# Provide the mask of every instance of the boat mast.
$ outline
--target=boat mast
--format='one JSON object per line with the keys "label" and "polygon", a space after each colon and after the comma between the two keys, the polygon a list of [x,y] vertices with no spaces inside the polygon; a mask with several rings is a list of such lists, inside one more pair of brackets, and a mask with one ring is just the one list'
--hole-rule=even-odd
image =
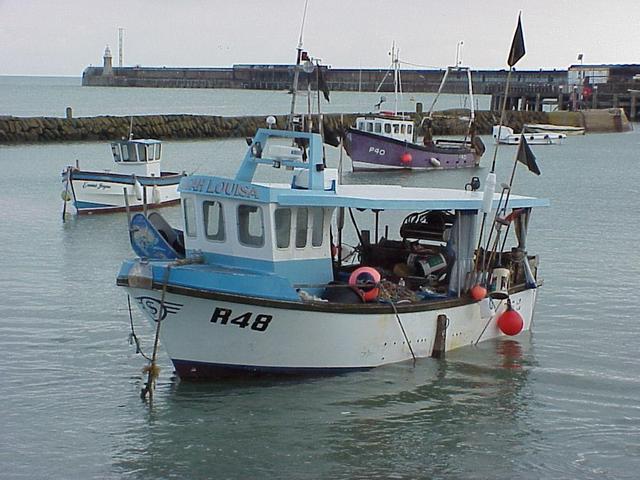
{"label": "boat mast", "polygon": [[432,102],[432,103],[427,113],[427,118],[431,118],[433,110],[438,99],[441,94],[447,79],[451,67],[447,67],[443,77],[436,95]]}
{"label": "boat mast", "polygon": [[[391,64],[376,89],[376,93],[380,91],[380,90],[391,73],[393,71],[394,92],[395,100],[395,106],[394,113],[398,115],[398,107],[400,98],[402,94],[402,89],[399,65],[399,49],[395,45],[395,40],[392,44],[392,51],[389,53],[392,57]],[[387,99],[381,97],[380,103],[375,106],[381,109],[381,104]]]}
{"label": "boat mast", "polygon": [[296,97],[298,86],[299,76],[303,47],[303,33],[308,3],[308,0],[305,0],[303,15],[297,49],[296,62],[292,89],[292,93],[290,114],[287,120],[286,130],[294,130],[294,121]]}
{"label": "boat mast", "polygon": [[473,93],[472,78],[471,69],[467,68],[468,87],[470,100],[470,125],[474,122],[475,118],[475,110]]}
{"label": "boat mast", "polygon": [[392,46],[392,63],[394,71],[394,87],[395,105],[394,112],[396,116],[398,114],[399,92],[401,89],[400,77],[399,66],[399,62],[398,58],[399,50],[395,46],[395,41]]}
{"label": "boat mast", "polygon": [[[502,105],[498,129],[498,137],[499,139],[504,120],[511,76],[514,65],[525,55],[525,48],[521,22],[521,13],[519,13],[517,25],[512,42],[507,61],[509,68],[506,81],[504,97]],[[487,208],[483,208],[483,215],[479,234],[477,250],[479,252],[482,243],[487,216],[490,214],[494,192],[489,190],[488,184],[493,191],[496,185],[496,178],[495,169],[498,149],[501,142],[497,142],[494,148],[494,152],[491,169],[487,176],[485,183],[485,190],[483,194],[483,205],[486,204]],[[501,207],[506,211],[515,172],[515,166],[514,166],[509,185],[502,184],[502,190],[496,211],[494,217],[493,226],[499,225],[498,221],[498,217]],[[485,281],[488,279],[482,277],[486,275],[489,265],[488,263],[479,269],[479,255],[477,255],[474,270],[479,272],[481,281]],[[492,228],[488,231],[486,244],[488,250],[494,228]],[[518,155],[516,155],[515,165],[517,165],[518,159]],[[506,200],[504,204],[502,202],[506,192]],[[498,227],[498,236],[500,231]]]}

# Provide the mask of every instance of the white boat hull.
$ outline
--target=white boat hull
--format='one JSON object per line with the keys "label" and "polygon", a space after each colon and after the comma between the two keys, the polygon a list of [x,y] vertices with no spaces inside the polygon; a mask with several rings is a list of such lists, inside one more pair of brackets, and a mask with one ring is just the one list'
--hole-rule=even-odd
{"label": "white boat hull", "polygon": [[580,127],[559,125],[547,124],[523,124],[523,132],[538,133],[549,133],[569,135],[585,135],[585,127]]}
{"label": "white boat hull", "polygon": [[[444,346],[445,352],[504,335],[497,327],[497,319],[506,307],[506,301],[490,300],[442,307],[424,306],[430,310],[403,311],[403,305],[398,306],[398,316],[391,310],[367,313],[360,305],[360,312],[350,313],[348,308],[342,313],[322,310],[322,303],[317,303],[310,309],[303,303],[296,309],[274,307],[274,302],[257,300],[246,303],[167,293],[161,328],[161,341],[181,378],[197,379],[236,375],[268,373],[285,374],[331,373],[369,368],[433,355],[439,315],[446,315],[448,322]],[[160,305],[161,291],[127,287],[132,299],[142,310],[155,328]],[[524,319],[524,331],[530,329],[537,289],[527,289],[511,295],[512,306]],[[495,309],[490,308],[490,302],[494,303]]]}
{"label": "white boat hull", "polygon": [[[180,200],[178,186],[182,175],[176,174],[168,183],[166,178],[159,177],[164,184],[143,186],[139,183],[137,188],[131,181],[131,176],[125,176],[126,181],[118,181],[107,174],[102,174],[103,178],[96,174],[96,179],[87,178],[92,172],[77,172],[72,174],[71,184],[69,186],[67,177],[64,173],[62,182],[63,194],[71,205],[71,213],[84,214],[122,211],[126,210],[125,189],[130,210],[139,210],[143,208],[145,201],[145,189],[147,205],[156,207],[177,204]],[[147,183],[154,180],[144,177],[140,177],[140,181]]]}
{"label": "white boat hull", "polygon": [[[562,134],[545,134],[541,133],[537,134],[527,133],[524,135],[528,145],[544,145],[561,144],[566,135]],[[499,139],[495,137],[496,143],[511,145],[519,145],[521,136],[520,134],[516,135],[510,135]]]}
{"label": "white boat hull", "polygon": [[496,143],[511,145],[519,145],[521,137],[524,136],[528,145],[543,145],[560,144],[565,137],[566,139],[566,134],[562,133],[554,133],[550,132],[540,133],[530,133],[524,132],[521,134],[515,134],[512,128],[502,125],[504,126],[493,126],[493,136]]}

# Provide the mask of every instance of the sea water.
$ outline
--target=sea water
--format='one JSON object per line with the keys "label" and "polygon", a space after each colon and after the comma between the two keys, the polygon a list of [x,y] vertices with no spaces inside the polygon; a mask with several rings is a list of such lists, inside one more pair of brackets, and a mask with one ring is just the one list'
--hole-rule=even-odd
{"label": "sea water", "polygon": [[[174,378],[167,355],[161,350],[161,371],[153,408],[140,401],[144,360],[128,342],[130,327],[126,293],[114,283],[121,261],[134,255],[129,247],[124,213],[62,220],[60,171],[77,160],[86,168],[109,168],[110,150],[104,142],[0,146],[0,166],[3,176],[0,191],[0,365],[0,479],[98,479],[231,478],[530,479],[635,479],[640,465],[640,304],[637,293],[640,276],[638,234],[640,183],[640,134],[635,132],[568,137],[561,146],[533,146],[542,174],[538,177],[518,166],[513,192],[550,198],[552,207],[533,211],[527,249],[540,256],[539,276],[544,279],[537,303],[533,333],[449,352],[444,360],[425,359],[344,375],[311,379],[184,383]],[[279,92],[260,92],[82,88],[76,79],[0,79],[4,115],[63,115],[66,105],[88,115],[180,112],[229,114],[286,112],[289,97]],[[233,176],[247,145],[240,139],[213,141],[164,142],[165,169]],[[462,188],[474,175],[484,180],[494,152],[489,137],[482,137],[489,146],[479,168],[444,172],[400,172],[384,174],[384,183]],[[508,181],[516,147],[502,146],[497,153],[498,183]],[[132,319],[147,354],[152,349],[153,335],[136,309]],[[348,160],[343,157],[347,183],[379,183],[382,173],[350,174]],[[332,108],[340,112],[339,97],[352,106],[371,98],[332,94]],[[180,224],[179,208],[162,209],[171,223]],[[340,163],[340,149],[328,148],[329,166]],[[127,104],[113,106],[117,97]]]}

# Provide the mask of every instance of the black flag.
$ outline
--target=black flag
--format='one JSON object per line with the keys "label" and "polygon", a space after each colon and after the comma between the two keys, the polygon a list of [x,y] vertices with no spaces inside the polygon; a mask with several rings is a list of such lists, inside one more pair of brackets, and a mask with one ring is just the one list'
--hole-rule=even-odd
{"label": "black flag", "polygon": [[525,48],[521,20],[519,14],[517,27],[513,38],[512,43],[507,62],[510,67],[513,67],[525,54]]}
{"label": "black flag", "polygon": [[519,146],[516,158],[518,162],[520,162],[527,166],[528,170],[537,175],[541,173],[536,162],[536,158],[526,141],[525,136],[521,135]]}
{"label": "black flag", "polygon": [[321,90],[323,93],[323,95],[327,102],[331,101],[330,100],[329,94],[330,92],[327,84],[325,80],[323,74],[322,69],[319,64],[316,66],[317,70],[317,80],[318,90]]}

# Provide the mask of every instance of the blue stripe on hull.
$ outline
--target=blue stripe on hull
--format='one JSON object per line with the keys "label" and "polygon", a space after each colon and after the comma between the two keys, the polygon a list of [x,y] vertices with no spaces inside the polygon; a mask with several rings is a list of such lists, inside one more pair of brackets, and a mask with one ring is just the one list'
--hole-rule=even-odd
{"label": "blue stripe on hull", "polygon": [[173,359],[172,360],[177,373],[182,380],[210,380],[230,378],[284,377],[317,376],[336,375],[350,372],[363,371],[369,370],[374,367],[328,367],[324,368],[306,367],[260,367],[244,365],[237,365],[210,363]]}
{"label": "blue stripe on hull", "polygon": [[[125,212],[128,208],[125,206],[121,206],[104,204],[81,201],[75,201],[74,205],[75,205],[78,214],[86,214],[109,213]],[[150,203],[147,204],[148,208],[159,208],[178,204],[180,202],[180,198],[166,201],[158,204]],[[143,204],[139,204],[137,205],[130,205],[129,210],[132,211],[141,211],[145,208]]]}
{"label": "blue stripe on hull", "polygon": [[115,206],[113,205],[98,203],[83,201],[75,201],[75,207],[79,210],[95,209],[99,209],[113,207]]}

